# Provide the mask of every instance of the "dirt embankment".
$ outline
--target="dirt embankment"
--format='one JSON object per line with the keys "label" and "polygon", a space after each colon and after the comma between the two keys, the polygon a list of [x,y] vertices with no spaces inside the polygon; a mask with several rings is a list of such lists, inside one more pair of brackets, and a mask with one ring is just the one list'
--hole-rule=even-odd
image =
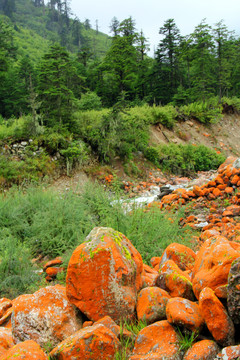
{"label": "dirt embankment", "polygon": [[202,124],[195,120],[178,122],[175,126],[173,130],[169,130],[161,125],[156,125],[151,128],[151,136],[150,141],[151,145],[156,144],[174,142],[172,143],[181,144],[188,143],[197,145],[202,144],[222,152],[227,156],[231,155],[236,156],[240,156],[240,115],[224,115],[222,119],[217,124],[206,125]]}

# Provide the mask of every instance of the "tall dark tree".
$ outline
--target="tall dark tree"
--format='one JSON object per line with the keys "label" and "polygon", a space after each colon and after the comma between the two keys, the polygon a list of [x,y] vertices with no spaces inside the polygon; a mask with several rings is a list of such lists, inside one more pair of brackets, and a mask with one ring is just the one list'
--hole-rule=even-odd
{"label": "tall dark tree", "polygon": [[74,72],[68,52],[64,48],[57,44],[50,48],[49,53],[45,54],[40,66],[39,77],[39,86],[38,91],[41,104],[41,111],[43,115],[44,121],[48,126],[56,126],[61,129],[63,125],[68,126],[70,125],[73,108],[73,102],[74,98],[72,90],[69,85],[73,76]]}
{"label": "tall dark tree", "polygon": [[157,49],[156,54],[156,58],[157,64],[156,69],[160,72],[159,77],[164,85],[160,91],[162,92],[162,100],[165,102],[171,101],[172,97],[174,94],[179,84],[179,79],[178,56],[178,48],[180,41],[180,34],[179,30],[176,25],[174,19],[168,19],[160,29],[158,33],[164,37],[160,42]]}
{"label": "tall dark tree", "polygon": [[110,24],[110,32],[114,34],[112,35],[115,36],[119,35],[119,27],[120,23],[116,17],[113,17]]}
{"label": "tall dark tree", "polygon": [[4,14],[5,15],[11,18],[12,18],[14,12],[16,11],[15,0],[1,0],[0,5],[0,10],[2,10]]}

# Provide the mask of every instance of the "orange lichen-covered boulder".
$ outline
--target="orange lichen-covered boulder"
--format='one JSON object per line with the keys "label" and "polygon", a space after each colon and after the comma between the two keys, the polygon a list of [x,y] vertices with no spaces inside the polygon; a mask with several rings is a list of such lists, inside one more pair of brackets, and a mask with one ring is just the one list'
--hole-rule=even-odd
{"label": "orange lichen-covered boulder", "polygon": [[111,360],[115,358],[115,353],[119,350],[120,344],[119,340],[116,336],[110,329],[105,326],[101,324],[94,324],[94,325],[80,330],[62,342],[49,353],[50,357],[59,360],[81,359],[88,360]]}
{"label": "orange lichen-covered boulder", "polygon": [[192,285],[189,275],[179,269],[179,267],[171,260],[169,260],[164,263],[160,269],[160,274],[156,282],[156,286],[157,286],[167,291],[171,297],[180,297],[187,298],[191,300],[193,299],[194,295],[193,296]]}
{"label": "orange lichen-covered boulder", "polygon": [[169,300],[166,307],[166,311],[167,319],[170,323],[174,325],[183,326],[192,331],[198,331],[202,328],[204,324],[204,320],[201,315],[200,310],[198,304],[191,301],[187,299],[177,297]]}
{"label": "orange lichen-covered boulder", "polygon": [[213,337],[216,341],[218,343],[222,346],[226,346],[234,344],[234,339],[235,331],[233,323],[226,310],[224,306],[216,296],[213,290],[209,288],[205,288],[200,292],[199,303],[200,311],[205,321],[207,326]]}
{"label": "orange lichen-covered boulder", "polygon": [[235,345],[237,346],[231,346],[223,348],[221,352],[217,354],[216,359],[221,360],[235,360],[240,358],[240,345]]}
{"label": "orange lichen-covered boulder", "polygon": [[196,255],[193,250],[184,245],[176,243],[172,243],[164,251],[159,264],[159,268],[168,260],[172,260],[177,264],[180,269],[184,271],[187,270],[191,270],[194,266]]}
{"label": "orange lichen-covered boulder", "polygon": [[153,269],[149,266],[145,264],[143,264],[142,280],[143,284],[142,286],[144,287],[155,286],[156,284],[156,279],[157,279],[159,274],[157,270]]}
{"label": "orange lichen-covered boulder", "polygon": [[27,360],[48,360],[48,356],[47,356],[36,342],[32,340],[27,340],[16,345],[11,348],[1,356],[0,355],[0,360],[14,360],[18,359]]}
{"label": "orange lichen-covered boulder", "polygon": [[227,284],[228,274],[230,270],[232,262],[239,257],[240,253],[234,249],[229,241],[225,237],[221,236],[215,236],[205,241],[201,247],[198,254],[193,271],[192,282],[194,294],[198,298],[201,290],[206,287],[209,287],[214,290],[218,287]]}
{"label": "orange lichen-covered boulder", "polygon": [[20,342],[28,339],[32,339],[42,346],[50,342],[54,345],[57,344],[81,328],[82,322],[80,315],[77,318],[74,306],[67,300],[65,287],[58,285],[43,288],[31,295],[22,295],[15,299],[13,302],[12,327],[13,337],[16,342]]}
{"label": "orange lichen-covered boulder", "polygon": [[9,329],[2,327],[0,327],[0,356],[4,354],[7,350],[13,346],[14,346],[14,344],[12,336],[12,331]]}
{"label": "orange lichen-covered boulder", "polygon": [[68,266],[66,283],[67,295],[70,301],[74,304],[91,320],[96,321],[105,316],[108,315],[115,321],[119,322],[123,318],[133,319],[137,297],[137,292],[142,288],[142,278],[143,264],[141,256],[128,239],[121,233],[110,228],[103,228],[99,227],[93,229],[86,239],[86,242],[77,247],[73,253]]}
{"label": "orange lichen-covered boulder", "polygon": [[148,325],[158,320],[166,319],[166,305],[169,299],[170,299],[170,295],[164,290],[157,287],[148,287],[141,290],[138,296],[137,307],[137,316],[139,320],[146,321]]}
{"label": "orange lichen-covered boulder", "polygon": [[177,334],[173,327],[165,320],[154,323],[146,327],[140,331],[136,339],[135,344],[132,355],[129,359],[130,360],[179,360],[182,358],[180,352],[179,339]]}
{"label": "orange lichen-covered boulder", "polygon": [[219,346],[214,341],[210,340],[203,340],[195,343],[185,354],[183,358],[183,360],[214,360],[219,351]]}

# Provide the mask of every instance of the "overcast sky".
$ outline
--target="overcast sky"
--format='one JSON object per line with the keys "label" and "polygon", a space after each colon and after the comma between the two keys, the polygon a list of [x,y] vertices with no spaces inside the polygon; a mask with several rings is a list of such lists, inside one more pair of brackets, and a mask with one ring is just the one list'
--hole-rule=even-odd
{"label": "overcast sky", "polygon": [[235,30],[238,35],[240,35],[240,0],[121,0],[117,1],[111,0],[71,0],[71,7],[72,11],[82,22],[86,19],[89,19],[93,28],[96,26],[96,20],[98,20],[99,31],[103,32],[110,35],[109,30],[109,25],[114,15],[120,21],[131,16],[136,22],[136,27],[138,31],[143,30],[145,37],[148,38],[151,45],[151,53],[153,53],[154,45],[156,48],[160,40],[159,29],[167,19],[172,18],[174,19],[182,35],[190,34],[204,17],[209,25],[213,25],[223,19],[229,30]]}

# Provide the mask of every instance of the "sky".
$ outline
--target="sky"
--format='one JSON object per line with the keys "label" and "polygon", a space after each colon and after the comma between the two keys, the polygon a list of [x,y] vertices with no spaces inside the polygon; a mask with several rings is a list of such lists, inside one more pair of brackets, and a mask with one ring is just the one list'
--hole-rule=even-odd
{"label": "sky", "polygon": [[214,25],[222,19],[229,30],[234,30],[240,36],[240,23],[239,19],[240,11],[240,0],[120,0],[116,1],[112,0],[71,0],[70,4],[73,14],[77,16],[82,23],[85,19],[89,19],[93,28],[96,28],[96,19],[98,22],[99,31],[103,32],[110,35],[109,28],[111,21],[114,16],[120,21],[132,16],[136,23],[136,28],[139,32],[142,29],[145,36],[148,40],[151,46],[151,50],[149,55],[153,55],[154,50],[157,46],[162,37],[159,34],[159,29],[167,19],[173,18],[182,35],[186,35],[192,33],[197,25],[205,18],[208,25]]}

